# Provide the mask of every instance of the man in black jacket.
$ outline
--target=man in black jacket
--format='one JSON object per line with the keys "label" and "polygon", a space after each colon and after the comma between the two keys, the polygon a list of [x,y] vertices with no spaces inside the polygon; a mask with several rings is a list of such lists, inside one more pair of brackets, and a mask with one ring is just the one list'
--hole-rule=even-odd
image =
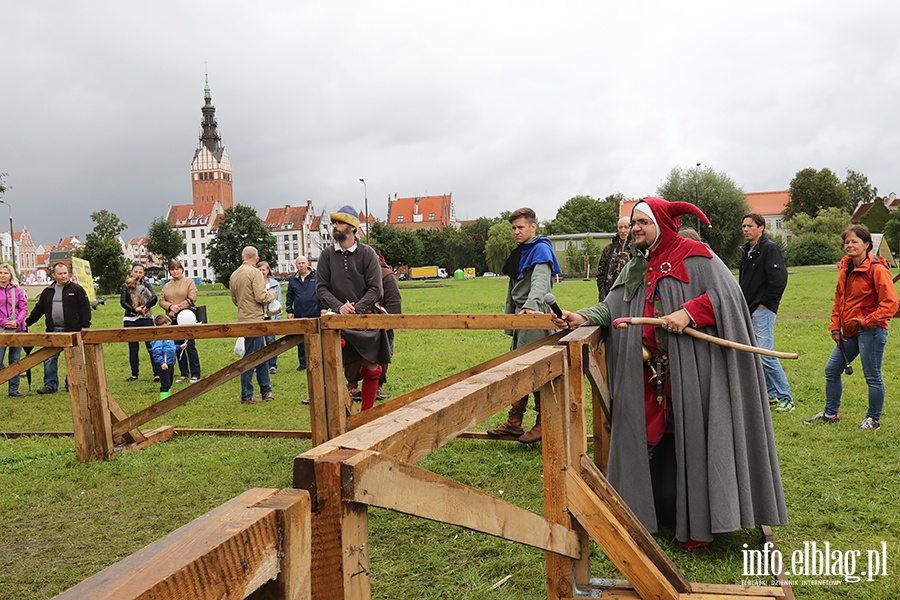
{"label": "man in black jacket", "polygon": [[[320,305],[316,291],[316,272],[310,268],[310,264],[306,256],[300,255],[295,262],[298,271],[288,278],[285,308],[288,319],[295,318],[318,318],[320,314]],[[297,345],[299,364],[297,371],[305,370],[307,365],[305,349],[305,342]]]}
{"label": "man in black jacket", "polygon": [[[779,246],[764,235],[765,221],[759,214],[749,213],[742,218],[742,230],[747,243],[741,247],[742,254],[739,273],[740,286],[747,302],[759,348],[772,349],[774,345],[774,328],[777,312],[787,281],[787,269]],[[776,357],[762,356],[762,362],[770,404],[775,405],[775,412],[790,413],[794,408],[790,387],[782,366]]]}
{"label": "man in black jacket", "polygon": [[[91,326],[91,313],[90,302],[84,289],[70,280],[67,265],[58,262],[51,268],[55,284],[44,289],[31,313],[26,320],[26,325],[31,326],[44,316],[46,320],[47,332],[67,332],[78,331]],[[37,394],[51,394],[57,392],[59,386],[58,371],[58,354],[44,360],[44,386],[37,390]]]}

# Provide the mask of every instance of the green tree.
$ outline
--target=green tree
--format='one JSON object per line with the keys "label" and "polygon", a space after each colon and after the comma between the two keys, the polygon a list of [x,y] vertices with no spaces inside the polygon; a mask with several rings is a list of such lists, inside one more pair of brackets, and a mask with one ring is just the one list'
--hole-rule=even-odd
{"label": "green tree", "polygon": [[184,237],[175,229],[167,219],[163,218],[158,218],[153,220],[147,235],[147,250],[152,254],[162,257],[164,265],[162,265],[167,271],[169,262],[176,259],[185,249]]}
{"label": "green tree", "polygon": [[421,240],[411,231],[377,222],[371,228],[370,236],[373,243],[378,245],[384,256],[387,263],[393,266],[407,265],[412,266],[421,266],[424,259],[424,247]]}
{"label": "green tree", "polygon": [[253,246],[257,248],[261,259],[277,265],[276,239],[268,230],[253,208],[239,204],[225,210],[224,214],[220,217],[218,229],[214,238],[208,247],[208,260],[219,281],[228,287],[231,274],[241,265],[241,253],[244,247]]}
{"label": "green tree", "polygon": [[618,218],[618,203],[600,200],[584,195],[579,195],[568,200],[563,206],[559,208],[554,219],[545,223],[545,230],[548,235],[594,232],[606,232],[615,231]]}
{"label": "green tree", "polygon": [[0,171],[0,195],[8,190],[12,189],[12,187],[7,185],[4,180],[9,174]]}
{"label": "green tree", "polygon": [[565,264],[564,269],[567,274],[578,274],[586,271],[585,258],[585,254],[584,250],[579,244],[577,240],[568,240],[564,254],[565,258]]}
{"label": "green tree", "polygon": [[877,189],[869,184],[866,176],[860,173],[848,168],[846,177],[844,181],[844,187],[848,190],[851,210],[853,210],[862,203],[873,202],[877,197]]}
{"label": "green tree", "polygon": [[840,235],[850,224],[850,216],[842,209],[831,207],[819,211],[814,218],[805,213],[798,214],[785,222],[785,226],[797,237],[809,234],[816,234],[824,236],[830,239],[832,243],[840,247]]}
{"label": "green tree", "polygon": [[[92,275],[97,278],[100,294],[112,294],[118,291],[128,272],[128,267],[126,263],[122,246],[117,237],[128,227],[113,213],[105,209],[91,214],[91,218],[95,223],[93,231],[86,235],[85,246],[74,253],[78,257],[90,262]],[[93,282],[81,282],[85,285],[92,285]]]}
{"label": "green tree", "polygon": [[789,219],[800,213],[812,215],[818,214],[820,210],[831,207],[839,208],[850,214],[852,210],[850,194],[845,186],[831,170],[824,168],[818,171],[812,168],[807,168],[798,172],[791,181],[789,190],[790,200],[785,210],[785,216]]}
{"label": "green tree", "polygon": [[508,220],[497,217],[491,219],[483,217],[472,223],[461,228],[460,235],[452,240],[454,255],[457,259],[457,267],[474,267],[476,271],[482,273],[488,270],[485,247],[488,239],[490,229],[494,224],[502,222],[508,224]]}
{"label": "green tree", "polygon": [[750,211],[743,192],[730,177],[709,167],[696,167],[684,170],[674,166],[666,180],[656,191],[659,196],[670,201],[681,201],[690,203],[699,207],[712,223],[709,229],[697,219],[690,216],[681,216],[681,225],[693,227],[698,231],[703,239],[726,264],[735,265],[738,258],[739,247],[744,241],[740,225],[742,216]]}
{"label": "green tree", "polygon": [[870,232],[877,233],[883,232],[886,224],[892,215],[881,200],[876,198],[874,203],[860,220],[860,223],[866,226]]}
{"label": "green tree", "polygon": [[832,237],[817,233],[808,233],[791,239],[786,245],[784,252],[785,259],[788,265],[793,266],[834,264],[841,258],[840,246],[836,245]]}
{"label": "green tree", "polygon": [[488,269],[496,273],[502,273],[502,269],[506,261],[516,244],[509,222],[498,222],[490,227],[485,247],[486,260]]}
{"label": "green tree", "polygon": [[891,218],[886,223],[884,227],[884,235],[889,247],[893,250],[900,252],[900,211],[896,211],[891,214]]}

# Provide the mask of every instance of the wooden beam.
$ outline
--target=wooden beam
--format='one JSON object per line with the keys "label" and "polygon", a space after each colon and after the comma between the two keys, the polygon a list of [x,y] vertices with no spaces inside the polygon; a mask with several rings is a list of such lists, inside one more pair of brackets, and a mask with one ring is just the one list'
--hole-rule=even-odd
{"label": "wooden beam", "polygon": [[565,484],[571,513],[585,528],[603,549],[609,559],[625,576],[643,599],[678,600],[679,593],[653,563],[631,539],[627,530],[606,505],[588,486],[580,476],[568,471],[565,475]]}
{"label": "wooden beam", "polygon": [[73,427],[75,438],[76,454],[80,462],[87,462],[96,457],[97,448],[90,408],[88,402],[83,346],[65,347],[64,353],[66,364],[69,388],[70,405],[73,421]]}
{"label": "wooden beam", "polygon": [[4,333],[0,339],[0,346],[39,347],[53,347],[61,349],[67,347],[72,347],[78,344],[77,338],[80,332],[62,332],[52,333],[48,332],[44,333],[36,332],[38,333]]}
{"label": "wooden beam", "polygon": [[281,545],[279,576],[277,582],[277,598],[288,600],[305,600],[311,598],[311,540],[312,536],[310,495],[307,491],[288,488],[282,490],[273,496],[256,504],[255,508],[266,509],[274,509],[278,523],[278,529],[283,541]]}
{"label": "wooden beam", "polygon": [[591,384],[597,391],[602,403],[600,407],[604,414],[604,418],[608,421],[611,417],[611,397],[606,380],[605,350],[605,346],[601,345],[596,347],[587,347],[587,354],[584,365],[586,374]]}
{"label": "wooden beam", "polygon": [[99,458],[108,460],[112,457],[114,449],[112,430],[111,413],[108,401],[109,395],[107,389],[106,373],[103,350],[102,346],[96,345],[83,346],[85,373],[85,389],[87,396],[87,404],[90,414],[96,445],[95,455]]}
{"label": "wooden beam", "polygon": [[142,433],[142,441],[129,444],[116,448],[117,451],[124,451],[129,452],[143,449],[154,444],[170,440],[176,434],[173,426],[167,425],[148,431]]}
{"label": "wooden beam", "polygon": [[363,315],[322,315],[321,320],[322,329],[384,329],[407,330],[413,329],[426,330],[461,329],[514,329],[537,330],[556,330],[550,314],[418,314],[384,315],[367,314]]}
{"label": "wooden beam", "polygon": [[317,333],[304,335],[305,353],[307,364],[306,372],[307,378],[307,387],[310,400],[309,406],[310,416],[310,424],[312,435],[313,445],[319,445],[329,439],[329,433],[325,397],[325,385],[323,361],[322,334]]}
{"label": "wooden beam", "polygon": [[12,364],[0,369],[0,384],[5,383],[15,376],[22,374],[41,363],[48,358],[58,354],[62,351],[60,347],[49,347],[40,349]]}
{"label": "wooden beam", "polygon": [[148,600],[158,598],[243,599],[271,579],[286,574],[281,570],[287,559],[299,564],[287,564],[292,578],[288,585],[296,594],[290,598],[308,599],[310,595],[302,578],[292,572],[304,563],[304,537],[301,530],[308,515],[308,494],[297,490],[283,492],[273,489],[251,489],[57,596],[57,600]]}
{"label": "wooden beam", "polygon": [[113,435],[121,435],[148,422],[169,411],[174,409],[238,376],[242,373],[297,345],[301,340],[301,336],[287,336],[278,339],[272,344],[266,346],[250,354],[191,385],[173,394],[169,397],[135,413],[115,424],[112,429]]}
{"label": "wooden beam", "polygon": [[317,600],[367,600],[370,596],[370,579],[368,533],[368,514],[365,505],[343,501],[341,470],[341,462],[354,455],[356,451],[344,449],[333,452],[319,460],[308,461],[307,479],[298,482],[295,470],[295,487],[302,487],[310,492],[313,509],[312,520],[312,596]]}
{"label": "wooden beam", "polygon": [[[179,326],[177,332],[180,339],[205,339],[292,335],[300,335],[318,332],[318,319],[282,319],[265,321],[216,324],[203,324]],[[89,329],[82,332],[84,344],[96,344],[147,341],[171,339],[172,329],[147,327]]]}
{"label": "wooden beam", "polygon": [[580,461],[580,469],[574,469],[584,483],[600,501],[616,523],[639,550],[642,555],[647,557],[656,570],[663,575],[674,589],[681,593],[691,593],[691,585],[659,546],[643,525],[602,474],[588,456],[581,456]]}
{"label": "wooden beam", "polygon": [[351,403],[344,374],[342,349],[340,343],[340,332],[336,330],[322,331],[321,337],[322,347],[321,351],[324,394],[324,401],[323,405],[326,422],[327,439],[332,439],[341,435],[346,431],[347,410],[346,404]]}
{"label": "wooden beam", "polygon": [[516,542],[575,558],[579,557],[580,549],[575,534],[566,527],[551,522],[531,512],[473,488],[423,469],[374,452],[361,452],[344,462],[344,500],[392,510],[439,522],[448,523]]}
{"label": "wooden beam", "polygon": [[[128,418],[128,414],[125,412],[112,395],[109,394],[107,389],[107,404],[110,414],[111,426],[121,421]],[[113,438],[116,443],[126,442],[129,443],[139,443],[145,440],[143,433],[138,428],[134,428],[120,435],[114,435]]]}
{"label": "wooden beam", "polygon": [[367,411],[358,413],[348,417],[347,429],[352,430],[364,424],[379,418],[430,394],[440,391],[451,385],[465,380],[540,347],[555,345],[565,332],[560,332],[511,351],[443,379],[416,389],[378,405]]}
{"label": "wooden beam", "polygon": [[[394,412],[340,436],[321,446],[323,454],[336,447],[379,451],[408,463],[415,463],[471,427],[510,404],[513,399],[521,397],[561,374],[565,360],[564,349],[557,347],[543,347],[423,398]],[[301,456],[316,456],[315,449]]]}
{"label": "wooden beam", "polygon": [[610,448],[612,402],[606,381],[605,343],[598,346],[585,347],[585,371],[591,384],[592,414],[592,435],[594,443],[594,462],[602,473],[606,474]]}

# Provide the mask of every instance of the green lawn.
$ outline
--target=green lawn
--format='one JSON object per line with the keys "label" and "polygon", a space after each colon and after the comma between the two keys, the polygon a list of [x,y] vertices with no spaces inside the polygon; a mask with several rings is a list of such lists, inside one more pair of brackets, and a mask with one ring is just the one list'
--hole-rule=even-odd
{"label": "green lawn", "polygon": [[[48,598],[251,487],[290,487],[292,458],[310,447],[309,441],[234,437],[182,436],[140,452],[121,455],[108,462],[78,463],[71,438],[0,439],[0,599]],[[888,576],[853,584],[813,585],[815,577],[794,588],[799,598],[900,598],[900,583],[895,576],[900,522],[893,505],[900,496],[897,422],[891,418],[900,364],[893,339],[885,355],[884,370],[888,396],[882,430],[864,433],[855,429],[866,414],[866,389],[860,365],[846,380],[841,424],[833,427],[804,425],[802,420],[823,408],[823,366],[833,344],[826,330],[837,272],[831,266],[792,271],[776,329],[776,349],[800,352],[799,361],[783,361],[798,405],[793,414],[773,416],[791,524],[774,530],[780,549],[789,556],[808,541],[845,551],[878,549],[887,542]],[[373,509],[370,516],[374,598],[460,598],[545,599],[542,552],[465,530]],[[148,424],[203,428],[309,429],[305,375],[298,371],[293,349],[280,357],[278,374],[272,377],[277,401],[253,406],[240,406],[238,379]],[[542,511],[540,446],[458,439],[423,461],[421,465],[538,512]],[[498,355],[508,349],[509,338],[496,331],[397,332],[395,361],[391,368],[388,390],[396,396]],[[405,313],[486,313],[502,311],[507,279],[482,279],[402,287]],[[761,543],[757,530],[721,536],[711,548],[689,553],[673,543],[671,530],[656,538],[691,581],[741,583],[743,543],[757,549]],[[19,400],[0,395],[0,429],[7,431],[56,431],[72,429],[67,395],[37,396],[42,370],[37,367],[28,397]],[[149,360],[142,348],[141,380],[128,384],[127,345],[105,347],[109,389],[129,413],[155,402],[158,390],[150,380]],[[563,308],[578,308],[597,301],[595,282],[568,280],[553,290]],[[203,340],[198,343],[205,375],[238,359],[228,340]],[[214,323],[232,320],[235,313],[227,293],[209,291],[202,298]],[[120,327],[122,312],[115,299],[94,314],[94,327]],[[616,574],[595,546],[592,572],[602,578]],[[513,577],[497,590],[487,589],[508,574]]]}

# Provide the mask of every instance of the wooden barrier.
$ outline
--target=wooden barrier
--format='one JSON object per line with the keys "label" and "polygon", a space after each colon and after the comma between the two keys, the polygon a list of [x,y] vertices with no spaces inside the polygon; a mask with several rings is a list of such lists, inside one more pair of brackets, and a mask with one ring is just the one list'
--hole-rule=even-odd
{"label": "wooden barrier", "polygon": [[227,600],[272,598],[302,600],[310,598],[310,506],[308,493],[301,490],[251,489],[57,596],[56,600],[149,600],[159,598],[190,598],[194,600]]}

